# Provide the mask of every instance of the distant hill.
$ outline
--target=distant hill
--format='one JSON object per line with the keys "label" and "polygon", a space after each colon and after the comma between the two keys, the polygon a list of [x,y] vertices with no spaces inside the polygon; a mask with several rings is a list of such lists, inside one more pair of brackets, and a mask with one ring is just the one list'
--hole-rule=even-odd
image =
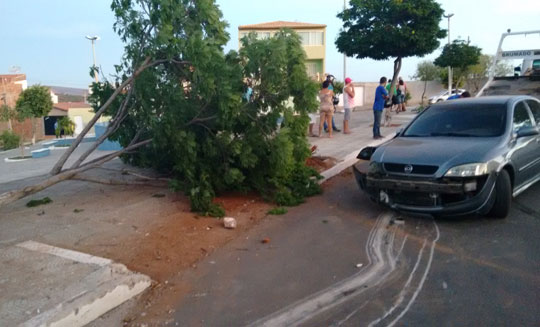
{"label": "distant hill", "polygon": [[80,97],[88,96],[88,91],[87,89],[79,88],[66,87],[56,86],[46,86],[53,90],[54,93],[58,95],[62,94],[63,95],[79,96]]}

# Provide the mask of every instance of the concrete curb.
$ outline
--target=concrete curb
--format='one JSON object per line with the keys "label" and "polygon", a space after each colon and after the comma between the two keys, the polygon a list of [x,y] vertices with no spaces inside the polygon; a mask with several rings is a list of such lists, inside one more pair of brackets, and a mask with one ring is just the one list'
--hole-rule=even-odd
{"label": "concrete curb", "polygon": [[[51,303],[37,311],[37,314],[16,325],[25,327],[36,326],[64,326],[68,327],[84,326],[102,315],[142,292],[151,285],[151,279],[147,276],[129,271],[124,265],[116,263],[108,259],[94,256],[79,252],[60,248],[32,241],[26,241],[15,246],[50,259],[47,261],[62,260],[68,260],[77,265],[85,265],[92,268],[92,272],[84,275],[74,284],[56,283],[52,292],[64,294],[60,302]],[[40,270],[45,270],[45,276],[51,276],[50,266],[46,266]],[[52,272],[62,274],[62,271],[58,271],[53,268]],[[61,274],[57,279],[62,280]]]}
{"label": "concrete curb", "polygon": [[361,149],[368,146],[377,146],[390,140],[395,136],[395,133],[391,133],[382,139],[373,141],[368,143],[357,150],[354,151],[349,154],[341,161],[334,166],[322,172],[321,175],[324,179],[319,180],[319,185],[325,182],[329,179],[337,175],[346,169],[352,166],[358,161],[357,156]]}

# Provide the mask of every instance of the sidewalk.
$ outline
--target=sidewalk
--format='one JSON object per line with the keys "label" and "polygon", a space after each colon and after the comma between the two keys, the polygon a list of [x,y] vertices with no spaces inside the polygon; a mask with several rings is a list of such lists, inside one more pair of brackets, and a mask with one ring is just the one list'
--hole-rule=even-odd
{"label": "sidewalk", "polygon": [[[381,134],[385,137],[379,141],[372,138],[373,111],[370,109],[366,109],[355,111],[351,113],[351,120],[349,123],[352,134],[343,134],[343,131],[333,133],[333,138],[328,138],[328,134],[323,131],[323,135],[321,138],[313,137],[309,137],[309,141],[311,145],[316,145],[317,149],[314,155],[321,156],[332,157],[336,159],[338,163],[333,167],[321,174],[324,178],[323,181],[339,173],[352,165],[356,161],[356,157],[361,149],[367,146],[376,145],[383,143],[392,138],[398,130],[406,126],[406,124],[417,115],[410,112],[412,108],[408,108],[406,112],[398,114],[393,113],[391,124],[392,127],[381,127]],[[343,130],[343,113],[338,112],[334,116],[335,124],[339,129]],[[314,128],[314,133],[318,133],[318,124]]]}

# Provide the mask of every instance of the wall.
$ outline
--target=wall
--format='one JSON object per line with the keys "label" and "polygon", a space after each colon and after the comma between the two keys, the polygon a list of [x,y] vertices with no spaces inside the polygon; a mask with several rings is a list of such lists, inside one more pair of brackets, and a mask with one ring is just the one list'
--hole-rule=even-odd
{"label": "wall", "polygon": [[[420,81],[406,81],[407,88],[412,97],[407,104],[412,106],[420,104],[422,95],[424,88],[424,82]],[[354,83],[355,87],[358,86],[364,86],[364,96],[363,107],[367,108],[368,106],[370,109],[374,101],[375,90],[380,83],[374,82],[363,82],[358,83]],[[437,81],[429,81],[427,83],[425,95],[425,102],[430,97],[439,93],[445,90],[443,85]]]}
{"label": "wall", "polygon": [[[9,74],[7,75],[0,75],[0,105],[6,104],[11,108],[15,108],[17,99],[23,90],[27,88],[26,74]],[[27,118],[24,122],[19,122],[13,118],[12,123],[13,131],[17,134],[23,136],[26,141],[31,140],[32,136],[32,120]],[[36,140],[43,139],[44,135],[44,128],[43,119],[39,118],[36,121]],[[0,125],[0,133],[8,129],[8,124],[3,121]]]}
{"label": "wall", "polygon": [[[92,108],[88,107],[89,108],[70,108],[68,111],[68,116],[75,124],[76,120],[75,117],[80,116],[82,117],[83,124],[83,128],[87,125],[94,116],[95,114]],[[97,121],[100,122],[105,122],[111,119],[109,118],[111,117],[99,117],[101,118]],[[93,126],[89,131],[89,134],[95,134],[95,130]]]}

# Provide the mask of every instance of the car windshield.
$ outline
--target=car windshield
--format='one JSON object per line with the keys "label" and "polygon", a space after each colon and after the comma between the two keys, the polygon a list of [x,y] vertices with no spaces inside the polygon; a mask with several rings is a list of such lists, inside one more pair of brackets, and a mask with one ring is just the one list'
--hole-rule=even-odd
{"label": "car windshield", "polygon": [[506,104],[467,104],[465,105],[456,105],[434,106],[427,109],[407,128],[403,134],[406,137],[435,137],[440,136],[463,137],[493,137],[502,135],[505,131],[506,119]]}

